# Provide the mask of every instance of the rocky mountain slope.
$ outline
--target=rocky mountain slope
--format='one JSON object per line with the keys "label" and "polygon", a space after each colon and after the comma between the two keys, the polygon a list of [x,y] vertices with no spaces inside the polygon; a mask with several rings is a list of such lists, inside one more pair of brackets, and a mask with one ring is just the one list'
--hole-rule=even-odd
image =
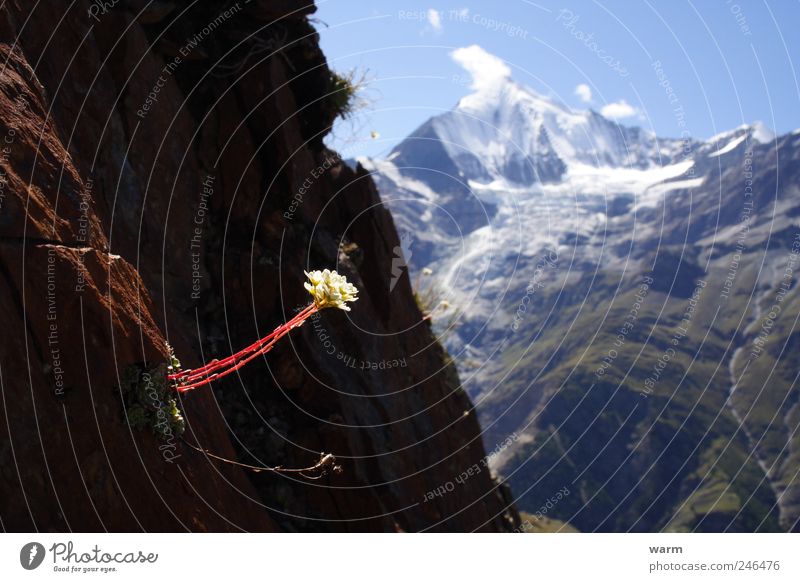
{"label": "rocky mountain slope", "polygon": [[737,531],[797,529],[800,516],[800,403],[797,385],[798,291],[796,274],[800,265],[800,133],[775,137],[760,124],[746,125],[708,140],[659,138],[641,129],[622,126],[592,111],[575,111],[508,79],[463,98],[453,110],[430,119],[382,160],[363,160],[395,216],[417,288],[458,366],[467,389],[476,402],[487,445],[513,436],[513,444],[494,459],[493,467],[509,480],[520,508],[534,515],[563,487],[570,491],[546,515],[584,531]]}
{"label": "rocky mountain slope", "polygon": [[[314,4],[265,1],[178,4],[137,0],[103,3],[7,1],[0,14],[0,134],[4,140],[0,168],[0,314],[6,330],[0,349],[0,526],[10,531],[196,531],[511,530],[519,521],[503,490],[484,469],[451,488],[454,479],[486,460],[477,420],[453,367],[423,321],[406,280],[388,292],[397,233],[366,172],[349,168],[321,143],[342,103],[309,19]],[[323,452],[335,454],[344,471],[315,480],[246,470],[203,454],[176,438],[165,440],[130,425],[119,386],[136,363],[150,367],[167,360],[167,341],[190,368],[248,345],[308,303],[302,269],[336,267],[361,289],[361,298],[350,314],[325,312],[296,331],[273,352],[210,389],[190,391],[177,402],[187,424],[183,439],[216,455],[251,465],[307,467]]]}

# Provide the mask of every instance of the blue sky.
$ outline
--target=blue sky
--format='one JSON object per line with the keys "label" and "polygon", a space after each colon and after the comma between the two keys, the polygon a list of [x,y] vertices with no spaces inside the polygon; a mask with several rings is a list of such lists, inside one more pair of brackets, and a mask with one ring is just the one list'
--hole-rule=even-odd
{"label": "blue sky", "polygon": [[[472,75],[494,60],[478,58],[486,52],[501,58],[510,69],[515,80],[575,108],[592,108],[629,125],[640,125],[661,135],[675,137],[686,131],[694,138],[706,138],[745,123],[759,121],[782,134],[800,127],[800,42],[796,33],[800,20],[799,1],[696,0],[586,1],[508,0],[485,2],[445,0],[397,1],[318,0],[317,24],[323,48],[333,69],[344,72],[354,69],[367,77],[362,96],[367,105],[349,120],[337,125],[331,142],[345,157],[386,155],[391,147],[431,116],[454,107],[457,100],[471,91]],[[454,50],[475,45],[484,50],[456,53],[478,56],[469,73],[453,57]]]}

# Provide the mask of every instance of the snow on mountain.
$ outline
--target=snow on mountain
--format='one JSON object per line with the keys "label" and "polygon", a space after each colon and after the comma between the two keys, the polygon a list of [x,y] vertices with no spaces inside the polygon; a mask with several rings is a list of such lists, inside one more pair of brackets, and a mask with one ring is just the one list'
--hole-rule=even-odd
{"label": "snow on mountain", "polygon": [[706,140],[706,143],[718,145],[743,135],[750,135],[757,143],[764,144],[769,143],[775,140],[776,136],[774,132],[759,121],[749,124],[743,124],[731,130],[722,132]]}
{"label": "snow on mountain", "polygon": [[[691,175],[693,161],[683,153],[698,144],[675,139],[661,139],[641,129],[622,126],[591,110],[574,110],[505,77],[461,99],[453,110],[431,118],[398,145],[385,160],[359,159],[363,166],[373,173],[385,201],[392,208],[400,229],[413,232],[419,247],[413,262],[418,266],[433,264],[450,274],[481,276],[481,268],[458,269],[467,258],[501,255],[512,249],[533,255],[546,244],[555,245],[574,236],[590,237],[605,228],[607,218],[625,210],[656,206],[671,190],[698,185],[701,180]],[[583,260],[599,259],[600,247],[585,252]],[[457,286],[458,281],[450,278],[444,283]]]}
{"label": "snow on mountain", "polygon": [[[660,226],[641,219],[666,207],[671,197],[703,187],[717,161],[741,148],[772,141],[775,137],[761,124],[742,126],[704,142],[660,138],[640,128],[623,126],[591,110],[575,110],[504,77],[494,79],[460,101],[451,111],[432,117],[403,141],[383,160],[358,160],[374,176],[384,201],[392,210],[399,228],[413,237],[412,269],[433,268],[444,298],[454,304],[470,305],[461,322],[474,323],[482,331],[507,325],[511,315],[498,312],[498,306],[530,278],[528,271],[539,256],[548,252],[568,257],[571,270],[634,269],[638,260],[627,255],[624,246],[612,244],[616,230],[623,237],[633,232],[656,235]],[[469,324],[455,336],[462,349],[476,349]]]}
{"label": "snow on mountain", "polygon": [[745,142],[748,136],[746,135],[742,135],[730,140],[725,146],[709,154],[709,157],[716,157],[728,153],[744,142]]}
{"label": "snow on mountain", "polygon": [[[416,168],[426,160],[419,156],[420,142],[435,140],[441,154],[450,160],[454,178],[486,184],[499,180],[518,185],[559,182],[568,168],[577,164],[623,168],[649,169],[671,163],[681,152],[680,140],[662,140],[639,128],[625,127],[591,110],[574,110],[507,78],[493,86],[464,97],[453,110],[433,118],[396,147],[389,158],[394,164]],[[435,149],[432,144],[426,144],[423,150]]]}
{"label": "snow on mountain", "polygon": [[715,135],[705,142],[704,146],[704,150],[709,151],[708,157],[715,157],[727,154],[743,144],[767,144],[775,141],[776,137],[774,133],[761,122],[755,122],[750,125],[742,125],[732,130]]}

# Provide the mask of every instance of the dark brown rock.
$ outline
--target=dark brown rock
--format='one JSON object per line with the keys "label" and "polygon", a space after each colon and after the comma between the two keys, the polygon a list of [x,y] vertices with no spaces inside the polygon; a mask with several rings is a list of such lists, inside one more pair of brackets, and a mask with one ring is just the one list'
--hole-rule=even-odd
{"label": "dark brown rock", "polygon": [[[416,305],[407,276],[389,292],[392,258],[400,240],[368,174],[348,168],[321,143],[336,114],[324,97],[331,76],[307,18],[314,5],[262,1],[220,23],[190,55],[176,63],[187,40],[223,12],[215,2],[180,13],[166,8],[137,18],[137,2],[122,2],[94,22],[85,1],[77,2],[58,26],[42,12],[27,21],[29,6],[13,5],[0,20],[0,132],[14,131],[15,140],[1,161],[5,178],[0,216],[0,312],[8,338],[0,347],[4,427],[0,432],[0,515],[7,530],[177,530],[470,531],[509,531],[519,518],[482,463],[485,454],[473,408]],[[326,311],[294,332],[266,357],[212,387],[188,392],[181,403],[188,425],[186,438],[219,455],[246,463],[299,467],[315,464],[321,451],[335,453],[344,472],[314,481],[246,471],[210,459],[178,442],[173,463],[165,460],[163,442],[126,425],[116,385],[127,365],[165,362],[167,339],[188,367],[248,345],[308,303],[302,269],[336,267],[361,289],[351,313]],[[62,389],[56,390],[49,314],[54,296]],[[461,484],[454,479],[472,467],[481,468]],[[429,492],[446,485],[449,491],[426,501]],[[158,86],[157,101],[147,97]],[[291,204],[302,186],[302,200]]]}

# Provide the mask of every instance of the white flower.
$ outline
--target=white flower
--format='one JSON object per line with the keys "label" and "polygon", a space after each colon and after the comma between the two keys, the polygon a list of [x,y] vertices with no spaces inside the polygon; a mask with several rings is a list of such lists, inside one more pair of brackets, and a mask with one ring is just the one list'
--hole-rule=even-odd
{"label": "white flower", "polygon": [[335,307],[347,311],[351,309],[345,303],[356,301],[358,291],[356,287],[347,281],[346,277],[335,272],[326,269],[322,271],[317,270],[305,273],[309,280],[304,286],[311,295],[317,308],[322,309],[329,307]]}

